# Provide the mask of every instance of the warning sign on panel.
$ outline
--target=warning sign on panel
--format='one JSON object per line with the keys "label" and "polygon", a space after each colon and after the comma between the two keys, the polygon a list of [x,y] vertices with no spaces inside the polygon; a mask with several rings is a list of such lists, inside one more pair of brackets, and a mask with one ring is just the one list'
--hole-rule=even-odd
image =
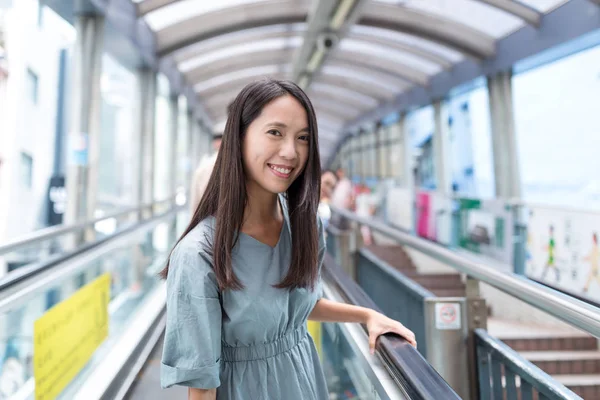
{"label": "warning sign on panel", "polygon": [[70,297],[53,307],[34,323],[34,362],[35,400],[55,399],[85,365],[99,345],[104,341],[108,334],[108,306],[110,295],[110,274],[104,274],[79,290]]}
{"label": "warning sign on panel", "polygon": [[461,329],[461,320],[460,303],[435,303],[435,316],[436,328],[442,330],[456,330]]}

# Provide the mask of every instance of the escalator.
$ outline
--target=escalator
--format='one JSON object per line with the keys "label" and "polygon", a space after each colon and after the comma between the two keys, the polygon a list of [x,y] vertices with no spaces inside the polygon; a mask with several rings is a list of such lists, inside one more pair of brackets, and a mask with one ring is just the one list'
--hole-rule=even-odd
{"label": "escalator", "polygon": [[[133,224],[125,224],[114,232],[97,240],[57,254],[51,254],[0,279],[0,395],[0,399],[146,399],[187,398],[187,388],[178,387],[160,390],[160,362],[165,321],[165,286],[155,275],[163,266],[177,232],[185,226],[187,216],[180,205],[155,213]],[[375,356],[369,353],[367,332],[359,324],[321,324],[318,346],[329,389],[331,399],[445,399],[458,398],[449,386],[417,352],[401,338],[393,336],[380,338]],[[54,358],[55,368],[49,373],[55,393],[35,393],[49,386],[47,380],[36,382],[35,365],[40,355],[33,351],[41,337],[35,330],[36,324],[63,304],[68,303],[104,278],[108,286],[106,334],[98,336],[98,344],[87,357],[83,350],[65,352],[62,359]],[[327,255],[323,272],[325,296],[333,300],[376,308],[358,286]],[[102,315],[80,307],[70,314],[83,318],[83,323],[102,328]],[[59,338],[55,344],[56,352],[73,345]],[[100,330],[79,339],[85,341],[98,334]],[[64,325],[72,331],[80,328],[73,325]]]}

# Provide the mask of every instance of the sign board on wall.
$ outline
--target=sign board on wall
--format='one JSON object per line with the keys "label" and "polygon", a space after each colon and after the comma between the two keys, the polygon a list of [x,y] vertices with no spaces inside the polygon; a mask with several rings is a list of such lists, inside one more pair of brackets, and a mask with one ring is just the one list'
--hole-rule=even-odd
{"label": "sign board on wall", "polygon": [[54,306],[34,323],[34,356],[35,400],[55,399],[81,370],[85,365],[98,347],[108,335],[108,326],[109,322],[108,307],[110,295],[110,274],[106,273],[80,289],[70,297]]}
{"label": "sign board on wall", "polygon": [[536,206],[528,208],[526,255],[526,275],[532,278],[578,296],[586,297],[596,302],[600,302],[600,250],[598,242],[600,233],[600,213],[583,212],[547,207]]}
{"label": "sign board on wall", "polygon": [[391,225],[407,231],[412,231],[413,227],[413,205],[414,199],[412,190],[404,188],[392,188],[388,190],[385,203],[386,209],[387,222]]}
{"label": "sign board on wall", "polygon": [[459,231],[459,245],[464,248],[475,253],[484,255],[510,265],[514,265],[514,245],[512,240],[514,229],[514,219],[511,207],[501,200],[481,200],[465,198],[460,198],[459,203],[460,222]]}
{"label": "sign board on wall", "polygon": [[431,240],[446,246],[450,245],[451,241],[452,227],[452,216],[453,200],[436,192],[424,191],[417,192],[416,214],[417,212],[416,224],[417,222],[416,231],[418,236]]}

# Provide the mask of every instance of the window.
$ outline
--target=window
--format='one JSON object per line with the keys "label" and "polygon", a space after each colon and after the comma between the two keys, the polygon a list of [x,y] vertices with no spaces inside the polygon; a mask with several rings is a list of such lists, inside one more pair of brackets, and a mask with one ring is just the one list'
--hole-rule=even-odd
{"label": "window", "polygon": [[29,154],[22,152],[21,155],[21,166],[22,182],[24,187],[28,189],[32,189],[33,177],[33,158]]}
{"label": "window", "polygon": [[27,69],[26,84],[26,89],[29,96],[30,100],[33,104],[37,104],[38,100],[38,86],[39,84],[38,79],[38,75],[34,73],[31,69]]}

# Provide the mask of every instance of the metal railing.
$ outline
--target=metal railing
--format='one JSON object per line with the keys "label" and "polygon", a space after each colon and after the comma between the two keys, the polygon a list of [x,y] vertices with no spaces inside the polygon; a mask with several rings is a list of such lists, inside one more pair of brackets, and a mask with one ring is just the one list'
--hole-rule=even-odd
{"label": "metal railing", "polygon": [[553,400],[568,399],[577,400],[581,398],[556,381],[549,375],[523,358],[514,350],[482,329],[475,330],[478,362],[478,378],[481,396],[481,400],[502,399],[513,399],[530,400],[534,399],[534,389],[546,399]]}
{"label": "metal railing", "polygon": [[[481,263],[475,262],[439,245],[367,218],[361,218],[348,211],[333,209],[359,226],[365,225],[402,245],[406,246],[428,255],[451,266],[468,276],[464,297],[452,298],[437,297],[408,276],[385,262],[370,251],[357,245],[361,239],[354,239],[355,245],[348,244],[348,238],[356,237],[358,230],[342,231],[329,229],[328,246],[338,252],[349,251],[354,254],[336,255],[351,265],[345,267],[365,290],[383,309],[386,314],[401,321],[414,331],[420,344],[425,344],[420,350],[428,360],[463,397],[487,399],[520,398],[524,400],[535,398],[536,391],[540,398],[559,399],[581,399],[578,396],[513,350],[485,332],[486,322],[485,300],[479,297],[478,284],[480,280],[578,327],[598,337],[600,332],[600,309],[512,273],[502,273]],[[453,332],[441,330],[436,327],[438,315],[435,309],[436,303],[452,304],[460,311],[461,327]],[[468,364],[468,374],[458,373],[465,370],[465,364],[456,364],[459,359]]]}
{"label": "metal railing", "polygon": [[[424,400],[435,399],[451,400],[460,398],[450,386],[423,357],[416,349],[407,343],[404,339],[392,334],[387,334],[380,337],[377,343],[377,349],[383,360],[386,367],[393,378],[407,393],[410,399],[420,399]],[[324,278],[329,282],[337,287],[347,302],[353,304],[381,311],[377,304],[349,277],[328,253],[325,257],[323,269]]]}
{"label": "metal railing", "polygon": [[79,232],[100,222],[111,219],[119,219],[130,215],[134,213],[142,213],[149,210],[152,214],[155,208],[162,204],[175,202],[176,194],[165,199],[142,205],[122,209],[95,219],[89,220],[67,225],[58,225],[46,228],[40,229],[7,242],[0,245],[0,255],[12,252],[39,242],[47,241],[63,235]]}
{"label": "metal railing", "polygon": [[400,244],[407,246],[436,259],[477,280],[488,284],[506,293],[562,320],[600,339],[600,308],[593,306],[516,274],[500,272],[483,264],[468,259],[450,250],[424,239],[416,237],[367,218],[358,217],[354,213],[332,207],[332,212],[337,212],[347,218],[361,225],[365,225],[374,230],[396,241]]}

